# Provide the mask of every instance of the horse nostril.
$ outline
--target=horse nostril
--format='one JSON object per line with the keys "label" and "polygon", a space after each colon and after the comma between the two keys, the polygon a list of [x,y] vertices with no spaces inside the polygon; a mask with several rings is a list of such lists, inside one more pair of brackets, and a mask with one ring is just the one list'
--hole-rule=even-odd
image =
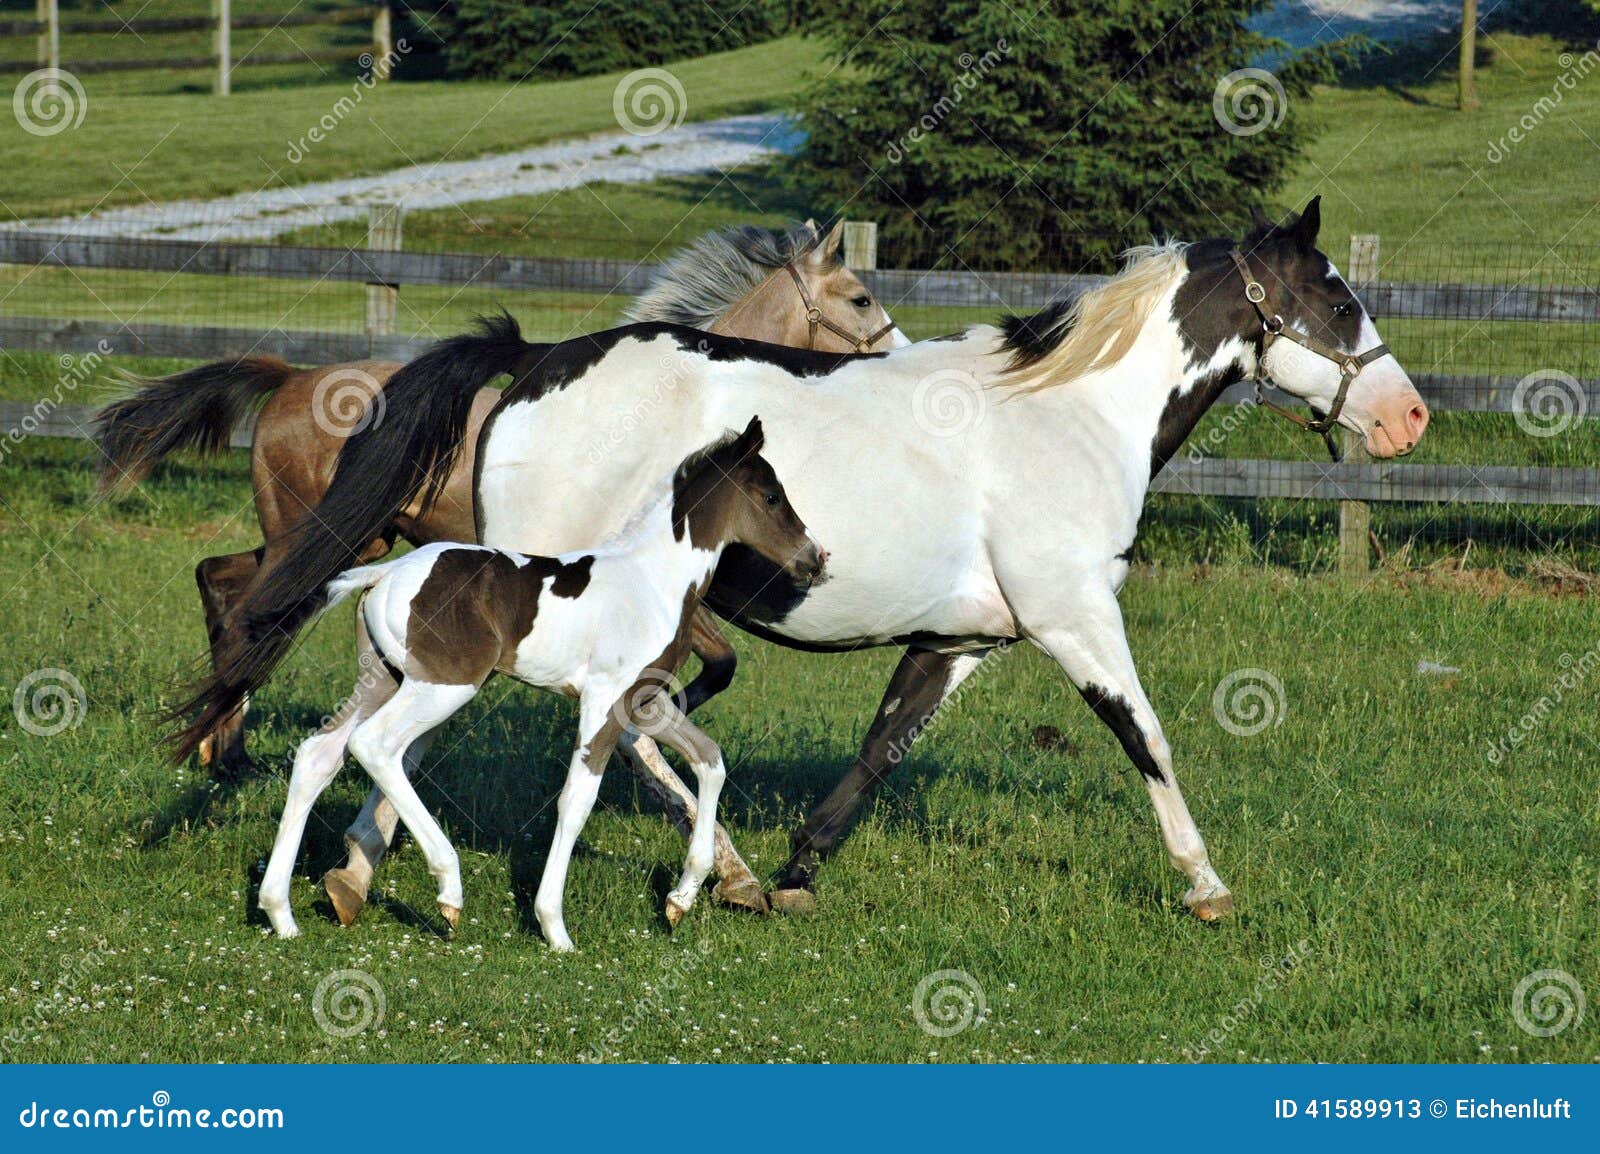
{"label": "horse nostril", "polygon": [[1420,438],[1429,421],[1429,412],[1425,404],[1419,403],[1410,408],[1407,413],[1407,421],[1408,429],[1414,438]]}
{"label": "horse nostril", "polygon": [[819,567],[825,566],[829,558],[829,554],[827,550],[823,549],[818,551],[817,558],[817,563]]}

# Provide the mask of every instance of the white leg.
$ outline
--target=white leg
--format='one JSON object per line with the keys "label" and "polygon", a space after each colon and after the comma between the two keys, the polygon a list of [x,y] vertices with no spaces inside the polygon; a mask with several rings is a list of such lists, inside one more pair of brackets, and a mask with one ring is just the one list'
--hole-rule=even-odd
{"label": "white leg", "polygon": [[290,887],[293,869],[309,815],[316,799],[333,779],[341,766],[349,736],[360,720],[352,716],[332,730],[315,734],[303,741],[297,751],[289,783],[287,799],[267,868],[261,884],[258,903],[280,936],[293,937],[299,934],[290,906]]}
{"label": "white leg", "polygon": [[[659,801],[674,824],[688,836],[692,831],[698,811],[697,799],[662,755],[653,740],[646,736],[625,733],[620,739],[618,748],[624,760]],[[760,882],[736,850],[724,828],[713,822],[714,858],[713,867],[721,880],[715,894],[729,904],[765,913],[769,907]]]}
{"label": "white leg", "polygon": [[[376,868],[386,855],[398,825],[398,815],[381,790],[375,787],[370,792],[359,814],[346,831],[344,839],[348,851],[346,864],[324,875],[323,884],[342,923],[348,925],[354,921],[365,903]],[[420,736],[406,752],[403,760],[406,777],[413,778],[434,736],[435,730]]]}
{"label": "white leg", "polygon": [[355,730],[350,739],[350,752],[363,765],[386,796],[419,845],[432,874],[439,883],[438,902],[441,912],[453,929],[458,922],[464,899],[458,857],[449,840],[417,795],[405,772],[404,753],[416,739],[436,728],[475,696],[478,686],[431,684],[409,677],[393,697]]}
{"label": "white leg", "polygon": [[564,924],[563,901],[566,878],[572,852],[596,800],[605,766],[620,733],[620,727],[610,713],[610,699],[598,704],[602,695],[586,692],[580,706],[580,741],[570,760],[567,777],[558,801],[557,820],[550,851],[535,898],[535,912],[547,942],[554,951],[571,952],[574,946]]}
{"label": "white leg", "polygon": [[1138,680],[1116,599],[1109,593],[1084,599],[1070,627],[1033,631],[1032,638],[1058,661],[1096,713],[1115,734],[1145,780],[1171,862],[1189,878],[1191,887],[1183,900],[1192,913],[1205,920],[1213,920],[1232,909],[1232,895],[1213,869],[1203,840],[1191,816],[1174,775],[1170,748],[1157,718]]}
{"label": "white leg", "polygon": [[687,759],[696,777],[699,790],[696,813],[683,869],[679,882],[666,898],[666,915],[674,927],[692,907],[713,864],[717,806],[726,773],[719,747],[668,700],[659,703],[667,718],[667,728],[658,731],[662,740],[676,749]]}

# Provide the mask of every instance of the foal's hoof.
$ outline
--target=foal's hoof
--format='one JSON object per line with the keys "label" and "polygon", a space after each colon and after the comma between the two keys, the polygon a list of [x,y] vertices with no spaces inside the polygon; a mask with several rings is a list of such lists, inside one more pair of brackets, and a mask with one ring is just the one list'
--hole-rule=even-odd
{"label": "foal's hoof", "polygon": [[462,910],[458,907],[441,902],[437,904],[441,915],[448,925],[452,934],[459,928]]}
{"label": "foal's hoof", "polygon": [[323,887],[341,924],[348,927],[356,920],[366,901],[367,887],[359,884],[354,874],[342,867],[328,871],[323,878]]}
{"label": "foal's hoof", "polygon": [[812,891],[803,888],[775,889],[770,896],[771,909],[789,915],[808,915],[814,913],[816,908],[816,897]]}
{"label": "foal's hoof", "polygon": [[670,928],[675,929],[684,917],[688,911],[686,907],[680,905],[669,896],[665,903],[665,916]]}
{"label": "foal's hoof", "polygon": [[201,739],[195,750],[198,764],[203,768],[210,767],[214,758],[214,746],[215,742],[213,736],[208,736]]}
{"label": "foal's hoof", "polygon": [[719,881],[713,890],[713,897],[725,905],[736,907],[758,914],[767,914],[771,908],[769,901],[758,880],[753,876],[748,875],[741,878],[726,879]]}
{"label": "foal's hoof", "polygon": [[1204,895],[1187,895],[1185,901],[1191,913],[1199,919],[1208,923],[1218,921],[1233,911],[1233,900],[1231,894],[1224,889]]}

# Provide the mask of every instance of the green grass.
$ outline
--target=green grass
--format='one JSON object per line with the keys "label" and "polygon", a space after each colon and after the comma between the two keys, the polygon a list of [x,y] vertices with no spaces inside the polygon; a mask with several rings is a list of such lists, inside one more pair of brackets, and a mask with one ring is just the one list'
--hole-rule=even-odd
{"label": "green grass", "polygon": [[[81,725],[45,738],[0,722],[0,905],[10,929],[0,963],[0,1033],[15,1061],[573,1060],[615,1030],[619,1059],[1177,1061],[1225,1029],[1212,1058],[1341,1061],[1589,1061],[1600,1058],[1593,1022],[1544,1040],[1517,1029],[1510,999],[1533,970],[1566,969],[1592,994],[1600,986],[1593,714],[1582,691],[1552,711],[1506,760],[1490,762],[1489,744],[1551,691],[1565,663],[1600,643],[1588,601],[1446,579],[1384,576],[1362,587],[1249,566],[1135,571],[1122,600],[1147,688],[1167,726],[1191,804],[1241,908],[1231,923],[1210,929],[1186,918],[1139,779],[1060,674],[1034,651],[1012,650],[980,673],[892,777],[880,803],[820,880],[818,917],[757,919],[705,904],[669,937],[659,910],[683,846],[616,770],[572,869],[567,911],[580,954],[549,955],[529,918],[573,721],[568,704],[497,683],[437,744],[422,792],[464,853],[468,919],[454,941],[439,937],[430,879],[412,846],[381,870],[382,895],[349,931],[330,923],[311,880],[334,863],[365,784],[352,766],[318,806],[292,895],[304,938],[270,938],[250,914],[257,863],[270,846],[284,785],[278,776],[224,792],[151,752],[172,677],[204,644],[189,569],[204,554],[253,544],[242,460],[207,470],[175,463],[129,500],[95,505],[83,446],[29,441],[0,463],[0,576],[10,624],[0,640],[0,681],[9,688],[40,667],[70,670],[88,699]],[[831,658],[790,653],[740,637],[741,677],[703,716],[732,765],[726,819],[759,872],[781,864],[789,827],[849,762],[894,659],[885,651]],[[342,615],[322,625],[258,703],[254,749],[275,761],[348,689],[348,624]],[[1266,669],[1283,684],[1283,723],[1249,739],[1220,728],[1210,702],[1219,679],[1240,668]],[[321,1031],[311,1009],[319,981],[347,967],[368,972],[384,990],[383,1026],[342,1040]],[[953,1038],[923,1034],[910,1010],[919,981],[945,969],[966,971],[984,990],[985,1020]],[[1263,964],[1294,954],[1302,959],[1285,982],[1265,982]],[[1065,741],[1040,750],[1030,736],[1039,724],[1058,725]],[[1419,659],[1461,667],[1457,675],[1419,675]]]}
{"label": "green grass", "polygon": [[[489,82],[386,82],[371,89],[342,117],[333,110],[359,87],[352,79],[247,89],[224,99],[198,93],[155,94],[125,86],[122,74],[84,76],[88,110],[80,127],[48,137],[29,136],[10,120],[0,132],[0,164],[9,175],[0,203],[11,217],[28,217],[190,197],[216,197],[254,189],[382,172],[411,163],[464,159],[617,128],[612,101],[618,75],[516,84]],[[790,38],[671,65],[685,92],[688,118],[703,119],[781,106],[823,56],[813,44]],[[325,141],[308,146],[298,164],[288,161],[289,149],[330,113],[338,119]]]}
{"label": "green grass", "polygon": [[[1317,88],[1311,108],[1320,132],[1304,164],[1280,198],[1285,207],[1299,208],[1315,192],[1323,195],[1324,234],[1378,233],[1396,270],[1406,268],[1404,250],[1434,242],[1525,242],[1535,256],[1548,244],[1600,244],[1600,213],[1596,213],[1593,190],[1600,173],[1600,88],[1580,78],[1550,112],[1538,111],[1539,123],[1497,163],[1489,160],[1489,149],[1553,90],[1570,65],[1561,63],[1569,48],[1550,38],[1496,34],[1482,42],[1492,55],[1477,72],[1481,109],[1464,113],[1455,108],[1454,47],[1447,45],[1434,54],[1403,53],[1394,63],[1380,58],[1356,86]],[[1428,264],[1421,250],[1411,256],[1412,267]]]}

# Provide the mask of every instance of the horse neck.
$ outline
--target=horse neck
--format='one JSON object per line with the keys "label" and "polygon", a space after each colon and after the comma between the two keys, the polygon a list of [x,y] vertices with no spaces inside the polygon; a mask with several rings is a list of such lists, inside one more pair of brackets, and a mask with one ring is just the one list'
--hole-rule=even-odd
{"label": "horse neck", "polygon": [[1254,348],[1243,336],[1230,332],[1230,323],[1207,327],[1204,303],[1186,306],[1185,299],[1207,302],[1216,297],[1206,276],[1189,283],[1196,274],[1190,273],[1170,289],[1151,314],[1133,348],[1120,361],[1085,380],[1047,388],[1038,397],[1063,409],[1063,420],[1080,423],[1086,410],[1096,416],[1096,433],[1117,443],[1133,471],[1152,479],[1227,387],[1254,369]]}
{"label": "horse neck", "polygon": [[627,551],[635,561],[648,567],[657,578],[673,586],[700,582],[713,571],[727,543],[727,533],[730,516],[726,503],[703,491],[689,496],[687,513],[680,518],[674,516],[675,498],[670,492],[656,503],[641,519],[631,534]]}
{"label": "horse neck", "polygon": [[803,319],[798,293],[786,271],[779,268],[727,309],[710,328],[711,332],[736,337],[797,346],[802,344],[808,331]]}

